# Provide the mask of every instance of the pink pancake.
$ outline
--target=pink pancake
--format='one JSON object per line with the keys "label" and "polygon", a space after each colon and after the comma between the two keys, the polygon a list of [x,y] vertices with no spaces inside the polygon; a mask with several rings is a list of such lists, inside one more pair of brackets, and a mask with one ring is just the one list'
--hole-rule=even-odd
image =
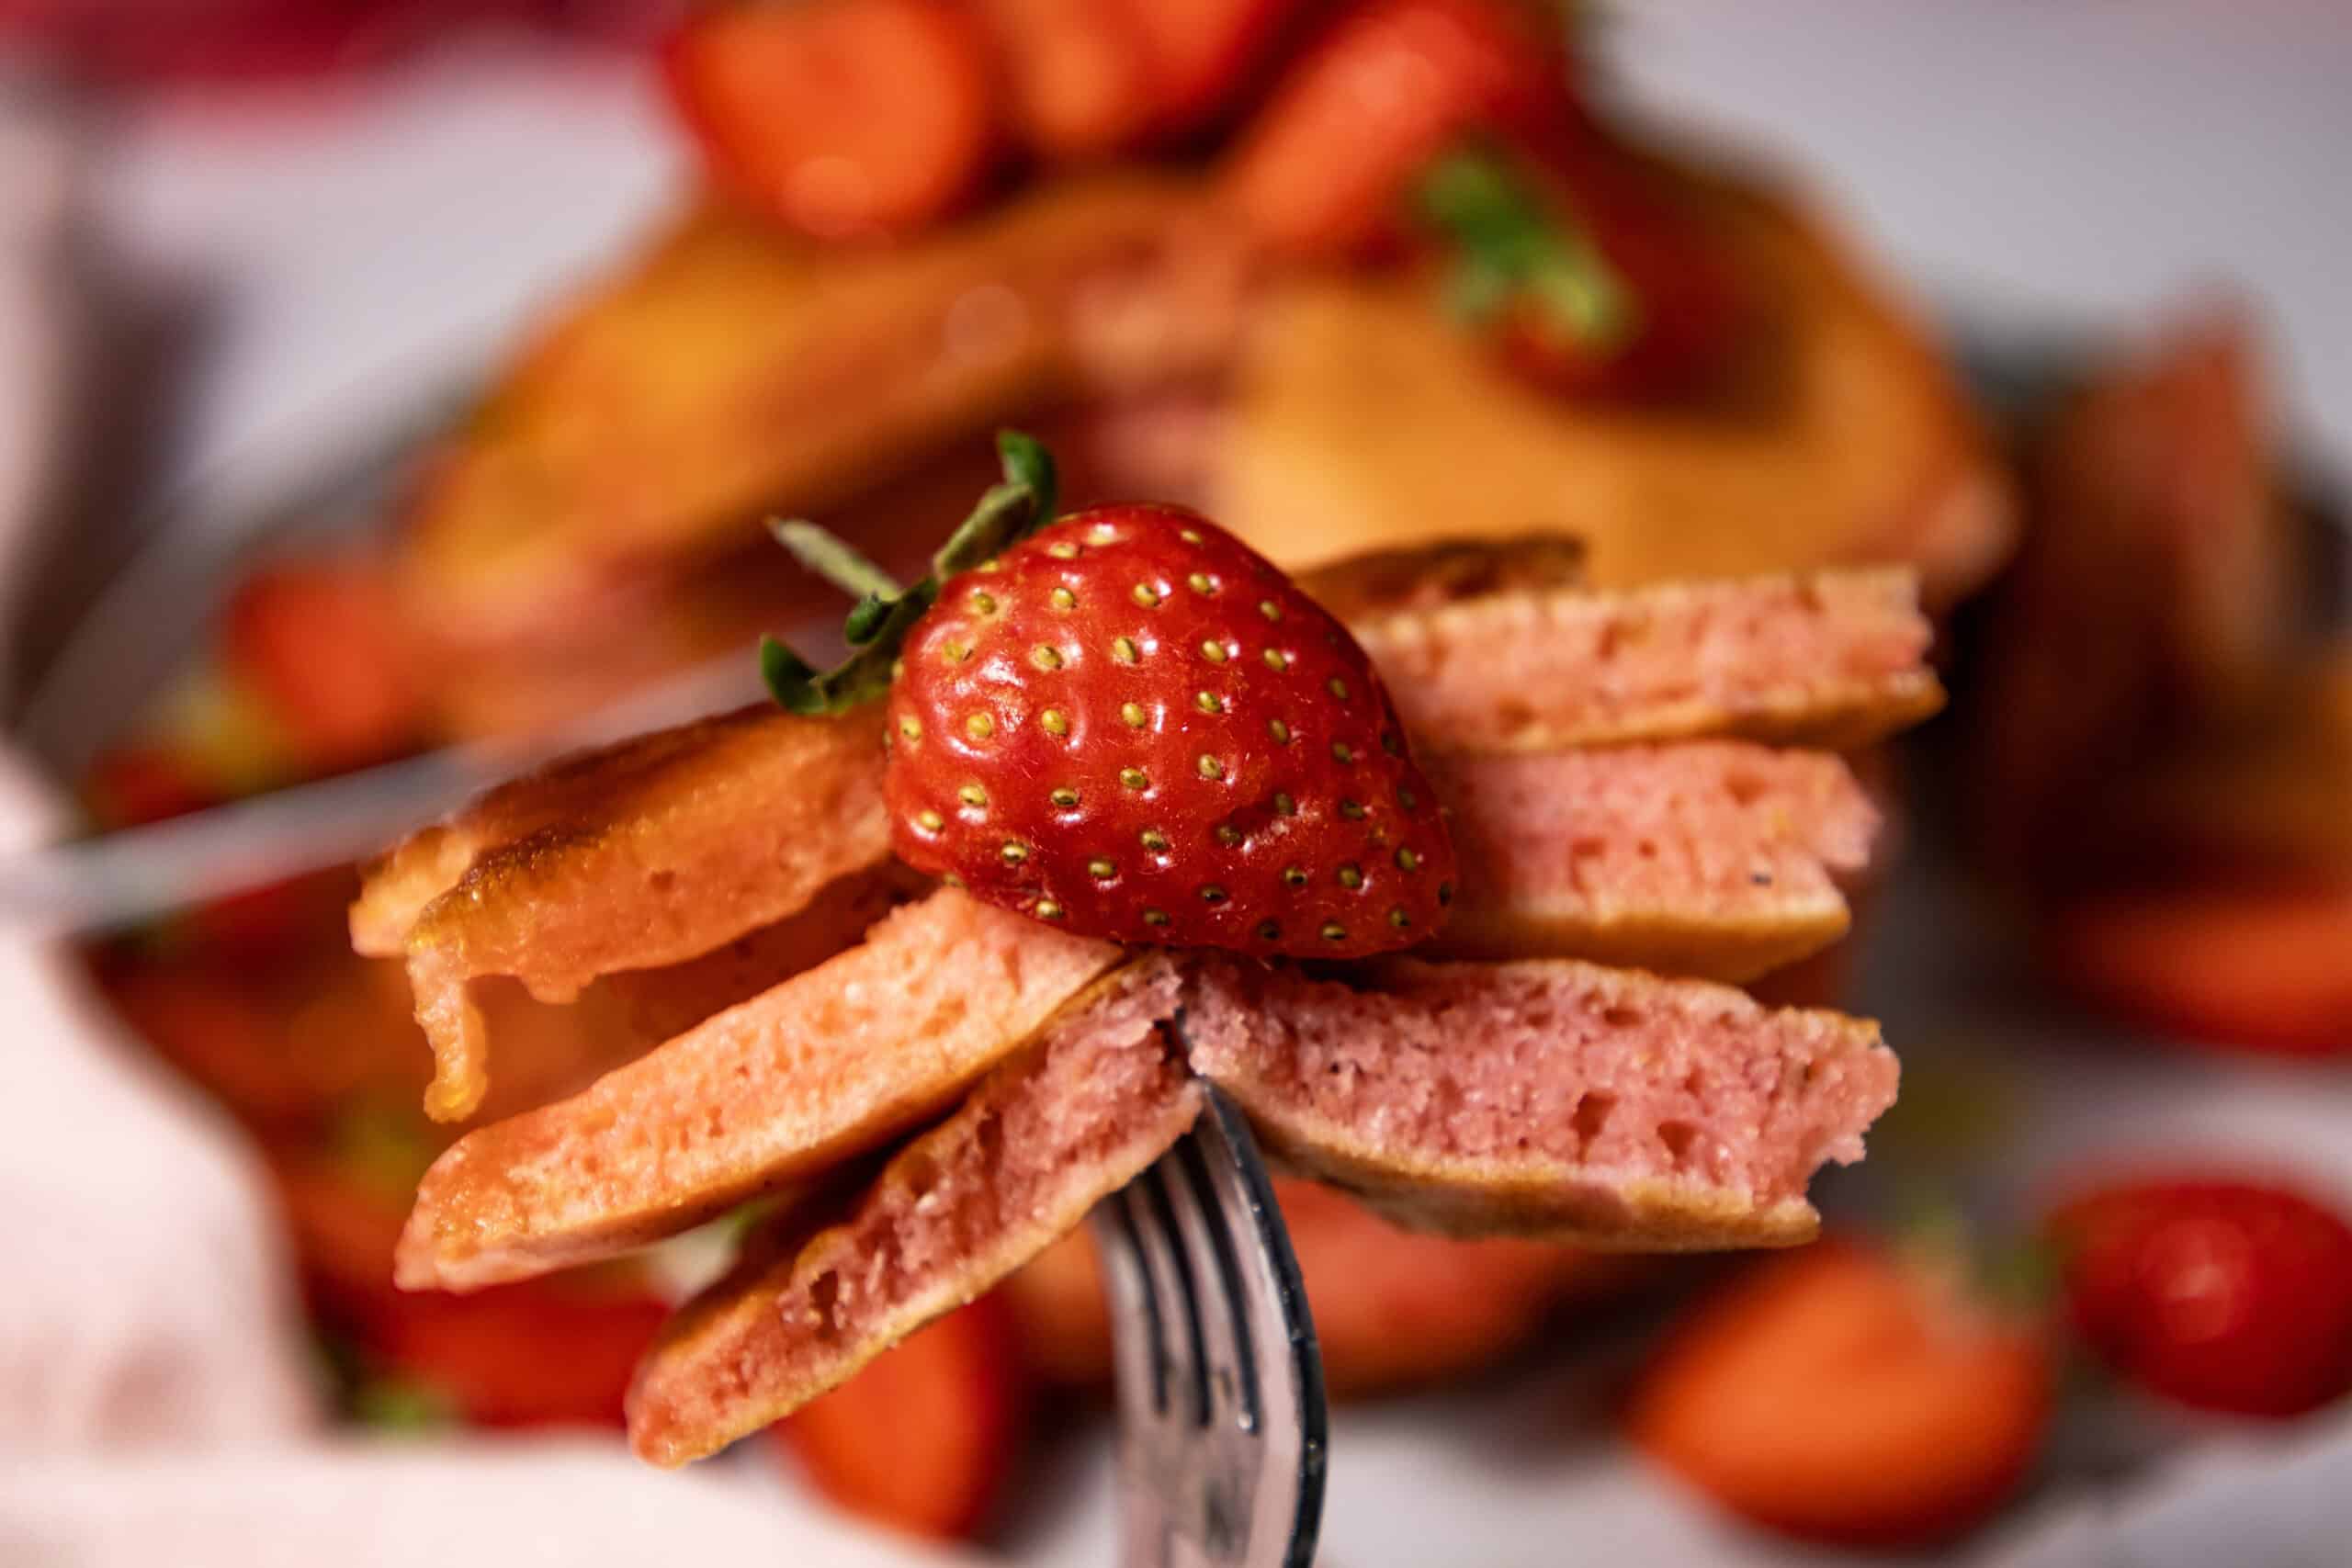
{"label": "pink pancake", "polygon": [[1935,712],[1943,699],[1939,682],[1923,662],[1933,631],[1918,605],[1917,575],[1894,568],[1668,584],[1616,593],[1566,591],[1508,592],[1351,622],[1351,628],[1377,666],[1418,748],[1433,751],[1517,752],[1714,734],[1848,750],[1869,743]]}
{"label": "pink pancake", "polygon": [[1867,865],[1880,816],[1845,762],[1830,753],[1776,750],[1744,741],[1692,741],[1545,755],[1430,758],[1430,781],[1448,807],[1460,868],[1460,896],[1425,956],[1489,958],[1568,956],[1729,981],[1746,981],[1825,948],[1847,932],[1850,916],[1839,882]]}
{"label": "pink pancake", "polygon": [[467,1290],[611,1255],[686,1229],[749,1198],[818,1177],[950,1106],[976,1079],[1021,1046],[1073,995],[1123,958],[1117,946],[1067,935],[945,888],[886,918],[859,945],[699,1024],[571,1098],[473,1132],[444,1153],[424,1177],[399,1248],[397,1279],[403,1287]]}
{"label": "pink pancake", "polygon": [[1864,1130],[1894,1100],[1899,1067],[1872,1024],[1829,1011],[1766,1009],[1734,988],[1556,960],[1485,965],[1395,961],[1329,978],[1220,958],[1199,963],[1182,1023],[1194,1069],[1224,1086],[1248,1109],[1270,1148],[1305,1171],[1351,1190],[1406,1223],[1463,1235],[1535,1234],[1601,1247],[1670,1250],[1804,1242],[1818,1228],[1805,1184],[1822,1163],[1859,1160]]}
{"label": "pink pancake", "polygon": [[1032,1045],[997,1069],[954,1115],[896,1155],[837,1222],[819,1230],[803,1215],[773,1224],[729,1276],[684,1308],[641,1365],[628,1407],[631,1442],[640,1456],[664,1466],[686,1462],[760,1428],[847,1378],[889,1344],[988,1290],[1076,1226],[1094,1201],[1122,1186],[1182,1136],[1199,1111],[1198,1090],[1161,1023],[1177,1007],[1178,968],[1166,958],[1147,958],[1104,979],[1045,1029]]}

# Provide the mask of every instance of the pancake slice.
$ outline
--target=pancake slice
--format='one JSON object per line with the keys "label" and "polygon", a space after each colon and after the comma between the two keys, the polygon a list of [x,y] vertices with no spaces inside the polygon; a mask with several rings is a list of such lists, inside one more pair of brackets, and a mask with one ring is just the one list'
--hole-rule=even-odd
{"label": "pancake slice", "polygon": [[[743,977],[809,937],[791,921],[686,966],[610,976],[597,988],[626,1003],[639,1038],[678,1037],[575,1098],[472,1133],[425,1178],[400,1261],[403,1283],[468,1289],[608,1256],[686,1228],[750,1195],[799,1179],[939,1106],[1116,958],[1115,947],[1079,940],[944,889],[880,922],[865,942],[754,995]],[[1713,975],[1757,973],[1835,940],[1848,920],[1833,875],[1865,860],[1876,815],[1839,760],[1734,742],[1689,742],[1548,757],[1448,759],[1439,774],[1465,857],[1462,897],[1436,951],[1469,956],[1577,956]],[[831,890],[803,919],[831,906],[861,908]]]}
{"label": "pancake slice", "polygon": [[423,1180],[397,1258],[402,1287],[469,1290],[605,1257],[685,1230],[747,1199],[815,1178],[942,1111],[1123,954],[1114,945],[1066,935],[945,888],[882,919],[864,943],[711,1018],[569,1099],[469,1134],[436,1160]]}
{"label": "pancake slice", "polygon": [[[371,869],[351,922],[362,953],[406,953],[418,1012],[439,1065],[426,1109],[443,1121],[471,1114],[487,1087],[488,1029],[469,986],[485,976],[512,975],[540,1001],[565,1002],[601,975],[686,962],[807,906],[827,884],[888,861],[877,712],[814,720],[757,707],[587,754],[494,791],[462,814],[414,836]],[[1561,539],[1542,537],[1508,546],[1469,545],[1380,556],[1332,570],[1333,592],[1363,612],[1354,622],[1426,758],[1520,754],[1725,734],[1838,747],[1864,743],[1935,708],[1942,693],[1922,660],[1931,636],[1908,572],[1881,570],[1590,593],[1571,589],[1577,552]],[[1736,822],[1741,840],[1683,855],[1686,902],[1674,903],[1675,882],[1624,854],[1578,852],[1593,835],[1541,788],[1500,789],[1492,820],[1466,825],[1490,849],[1487,903],[1465,910],[1453,951],[1477,955],[1566,953],[1742,979],[1835,940],[1848,917],[1826,871],[1846,868],[1858,818],[1817,780],[1763,784],[1770,800],[1710,807],[1673,795],[1645,805],[1620,791],[1600,807],[1631,815],[1635,845],[1654,826],[1695,838]],[[1726,892],[1723,874],[1736,855],[1776,882]],[[1826,818],[1776,817],[1782,789],[1816,799]],[[1589,787],[1611,763],[1563,763],[1562,779]]]}
{"label": "pancake slice", "polygon": [[1874,569],[1659,585],[1623,592],[1513,591],[1359,620],[1350,626],[1378,669],[1419,748],[1432,752],[1510,753],[1717,735],[1848,750],[1877,740],[1933,713],[1943,702],[1939,682],[1923,662],[1933,631],[1918,605],[1917,575],[1904,569]]}
{"label": "pancake slice", "polygon": [[1182,1136],[1199,1111],[1198,1089],[1160,1021],[1176,1010],[1181,979],[1176,963],[1155,955],[1109,975],[1048,1024],[1027,1048],[998,1067],[951,1117],[899,1151],[836,1222],[815,1229],[808,1216],[784,1216],[728,1277],[680,1312],[641,1365],[628,1404],[630,1441],[640,1457],[669,1467],[705,1456],[778,1418],[850,1376],[886,1347],[988,1290],[1077,1225],[1094,1201],[1122,1186]]}
{"label": "pancake slice", "polygon": [[1864,1129],[1894,1101],[1899,1066],[1871,1023],[1825,1011],[1766,1009],[1735,988],[1553,959],[1498,964],[1434,964],[1404,959],[1351,972],[1349,981],[1216,958],[1200,962],[1182,1025],[1194,1069],[1225,1088],[1248,1111],[1270,1151],[1305,1172],[1354,1191],[1402,1223],[1457,1235],[1534,1235],[1608,1249],[1682,1250],[1804,1242],[1818,1230],[1805,1186],[1820,1164],[1860,1159]]}
{"label": "pancake slice", "polygon": [[1838,880],[1867,865],[1880,816],[1845,761],[1829,753],[1778,750],[1743,741],[1691,741],[1546,755],[1430,758],[1431,783],[1447,807],[1461,870],[1461,894],[1445,924],[1421,952],[1431,956],[1491,959],[1566,956],[1735,982],[1748,980],[1830,945],[1848,931],[1851,916]]}
{"label": "pancake slice", "polygon": [[1586,549],[1579,539],[1557,533],[1534,533],[1512,538],[1446,540],[1422,546],[1365,551],[1297,574],[1298,586],[1339,620],[1352,624],[1402,612],[1430,611],[1450,604],[1510,593],[1536,593],[1585,587]]}
{"label": "pancake slice", "polygon": [[416,834],[371,868],[351,918],[355,945],[368,954],[406,953],[419,1021],[435,1052],[437,1069],[426,1107],[438,1120],[460,1120],[478,1107],[487,1085],[487,1034],[467,987],[483,976],[514,976],[540,1001],[566,1002],[600,975],[690,961],[805,908],[830,884],[888,860],[888,829],[882,803],[878,711],[813,720],[760,705],[575,757],[498,788],[447,821]]}

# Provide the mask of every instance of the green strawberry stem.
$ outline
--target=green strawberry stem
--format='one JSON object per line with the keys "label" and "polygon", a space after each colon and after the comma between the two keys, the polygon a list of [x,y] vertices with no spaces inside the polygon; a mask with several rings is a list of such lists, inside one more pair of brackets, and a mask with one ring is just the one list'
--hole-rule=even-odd
{"label": "green strawberry stem", "polygon": [[859,597],[845,623],[845,637],[855,650],[839,668],[820,673],[781,640],[763,637],[760,649],[761,673],[775,702],[794,713],[813,716],[836,714],[882,696],[888,690],[900,647],[949,578],[994,558],[1052,519],[1057,500],[1057,474],[1052,457],[1043,445],[1023,433],[1004,430],[997,438],[1005,479],[990,488],[933,558],[930,575],[905,591],[864,555],[812,523],[797,520],[772,525],[772,533],[810,570]]}
{"label": "green strawberry stem", "polygon": [[859,599],[895,599],[904,592],[889,574],[840,537],[807,520],[769,520],[770,534],[807,570]]}
{"label": "green strawberry stem", "polygon": [[1602,351],[1627,341],[1640,328],[1640,306],[1623,279],[1590,239],[1551,206],[1499,155],[1475,147],[1451,152],[1431,164],[1416,191],[1416,207],[1423,220],[1448,239],[1454,248],[1454,266],[1445,287],[1449,307],[1473,323],[1487,323],[1518,303],[1531,304],[1570,341]]}
{"label": "green strawberry stem", "polygon": [[1038,441],[1020,431],[1005,430],[998,433],[997,443],[1001,462],[1008,482],[1025,485],[1035,493],[1038,528],[1058,514],[1057,468],[1049,451]]}

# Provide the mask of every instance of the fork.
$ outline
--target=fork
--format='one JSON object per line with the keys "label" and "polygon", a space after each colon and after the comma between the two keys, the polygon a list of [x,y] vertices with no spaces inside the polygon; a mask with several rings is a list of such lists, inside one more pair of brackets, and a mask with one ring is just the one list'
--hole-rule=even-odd
{"label": "fork", "polygon": [[1239,1111],[1215,1087],[1204,1085],[1205,1107],[1190,1134],[1092,1213],[1114,1309],[1123,1568],[1309,1568],[1319,1529],[1328,1449],[1326,1404],[1320,1359],[1297,1265],[1254,1139]]}

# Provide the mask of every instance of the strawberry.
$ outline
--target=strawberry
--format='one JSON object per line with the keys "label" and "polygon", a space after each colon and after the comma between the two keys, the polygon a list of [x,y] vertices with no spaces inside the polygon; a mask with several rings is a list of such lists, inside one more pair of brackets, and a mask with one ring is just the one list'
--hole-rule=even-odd
{"label": "strawberry", "polygon": [[958,877],[975,895],[1086,933],[1120,940],[1305,954],[1357,955],[1408,944],[1436,926],[1453,869],[1451,846],[1384,687],[1350,635],[1263,558],[1196,513],[1171,506],[1120,505],[1090,509],[1052,525],[980,569],[954,579],[907,644],[889,706],[893,758],[885,785],[898,853],[920,870]]}
{"label": "strawberry", "polygon": [[2040,932],[2041,962],[2052,977],[2082,1000],[2114,1016],[2180,1037],[2228,1048],[2309,1058],[2337,1058],[2352,1048],[2352,886],[2249,881],[2097,895],[2061,904]]}
{"label": "strawberry", "polygon": [[935,1321],[877,1357],[847,1382],[797,1411],[775,1428],[804,1472],[823,1495],[848,1510],[898,1530],[934,1540],[966,1539],[978,1534],[1004,1498],[1029,1427],[1030,1392],[1008,1311],[1000,1298],[983,1297]]}
{"label": "strawberry", "polygon": [[820,240],[856,239],[920,228],[954,209],[985,177],[998,142],[998,71],[984,26],[969,7],[948,0],[808,0],[808,4],[725,6],[695,14],[671,41],[665,62],[672,96],[698,142],[713,183],[748,206]]}
{"label": "strawberry", "polygon": [[1235,97],[1249,86],[1307,7],[1299,0],[1122,0],[1145,50],[1158,90],[1159,112],[1169,128],[1181,134],[1217,120]]}
{"label": "strawberry", "polygon": [[1639,1376],[1627,1412],[1634,1440],[1658,1462],[1740,1517],[1803,1539],[1888,1547],[1921,1544],[1950,1537],[1987,1517],[2026,1477],[2050,1411],[2051,1364],[2034,1327],[1963,1298],[1949,1281],[1859,1241],[1827,1240],[1757,1266],[1689,1315]]}
{"label": "strawberry", "polygon": [[820,678],[778,644],[766,649],[770,683],[789,707],[817,712],[869,695],[891,657],[886,796],[899,856],[985,898],[1079,933],[1128,942],[1341,958],[1408,946],[1434,930],[1451,898],[1456,861],[1446,829],[1380,679],[1348,631],[1273,566],[1195,512],[1136,503],[1092,508],[1029,532],[1051,510],[1051,461],[1026,437],[1004,437],[1008,475],[937,559],[934,577],[905,595],[836,543],[796,524],[781,530],[804,558],[866,594],[849,629],[864,650],[841,671]]}
{"label": "strawberry", "polygon": [[391,1293],[368,1347],[385,1370],[412,1386],[429,1392],[469,1424],[492,1427],[619,1427],[624,1400],[635,1367],[671,1313],[670,1303],[625,1274],[582,1273],[501,1285],[471,1295]]}
{"label": "strawberry", "polygon": [[1593,136],[1555,145],[1544,161],[1502,157],[1483,150],[1460,150],[1434,162],[1415,187],[1419,215],[1447,257],[1451,302],[1473,324],[1488,329],[1507,365],[1535,383],[1569,395],[1656,396],[1680,392],[1701,382],[1723,362],[1741,315],[1734,279],[1685,214],[1628,160]]}
{"label": "strawberry", "polygon": [[226,607],[221,632],[223,663],[234,680],[259,697],[304,772],[334,773],[392,756],[421,739],[426,719],[424,693],[413,673],[388,575],[365,562],[318,561],[277,563],[258,570],[240,583]]}
{"label": "strawberry", "polygon": [[83,783],[83,793],[91,818],[103,829],[145,825],[197,811],[220,803],[220,793],[208,780],[202,764],[182,745],[134,742],[100,755]]}
{"label": "strawberry", "polygon": [[2054,1211],[2048,1226],[2059,1248],[2070,1315],[2086,1343],[2117,1372],[2158,1394],[2197,1408],[2272,1417],[2293,1416],[2333,1402],[2352,1389],[2352,1230],[2341,1217],[2294,1191],[2237,1179],[2188,1174],[2121,1182],[2074,1197]]}
{"label": "strawberry", "polygon": [[1417,174],[1441,151],[1467,133],[1492,130],[1546,138],[1575,118],[1564,53],[1511,6],[1494,0],[1376,0],[1347,11],[1289,68],[1225,165],[1222,181],[1227,197],[1254,234],[1274,250],[1292,256],[1324,257],[1360,251],[1375,239]]}
{"label": "strawberry", "polygon": [[981,8],[997,32],[1015,128],[1031,149],[1046,158],[1076,160],[1109,155],[1139,142],[1150,130],[1156,107],[1143,40],[1121,0],[989,0]]}

